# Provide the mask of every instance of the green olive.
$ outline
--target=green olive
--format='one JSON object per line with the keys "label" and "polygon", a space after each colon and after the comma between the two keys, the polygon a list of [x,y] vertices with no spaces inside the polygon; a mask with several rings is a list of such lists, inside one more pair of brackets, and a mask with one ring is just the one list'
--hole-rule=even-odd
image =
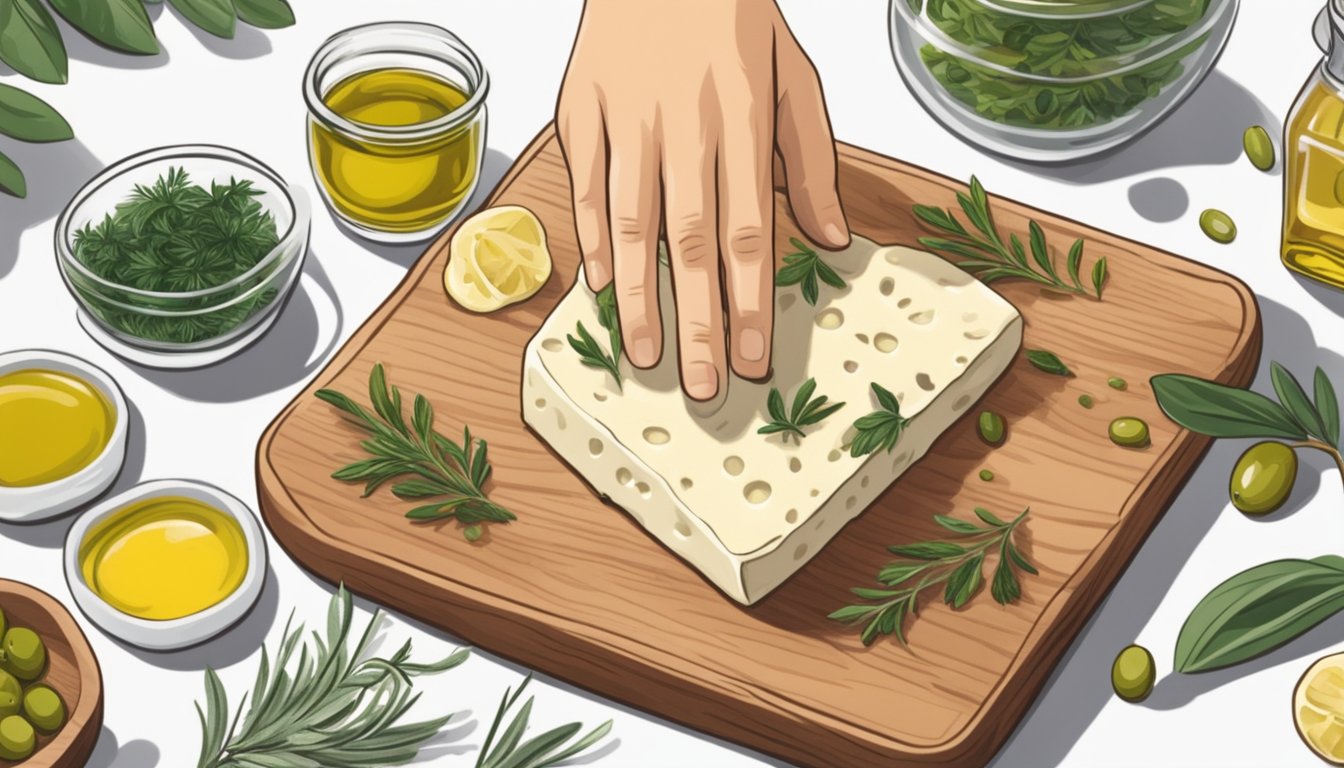
{"label": "green olive", "polygon": [[1288,498],[1294,486],[1298,465],[1297,456],[1294,449],[1282,443],[1271,441],[1265,441],[1254,445],[1242,454],[1232,472],[1229,485],[1230,499],[1239,511],[1249,515],[1260,515],[1269,513],[1281,507]]}
{"label": "green olive", "polygon": [[0,666],[21,680],[30,681],[37,679],[42,673],[46,664],[46,648],[40,637],[32,629],[16,627],[7,631],[0,646]]}
{"label": "green olive", "polygon": [[981,480],[986,482],[993,481],[995,477],[995,474],[991,470],[986,469],[979,471],[979,477]]}
{"label": "green olive", "polygon": [[1151,692],[1155,682],[1155,666],[1153,657],[1147,649],[1139,645],[1129,645],[1116,656],[1112,669],[1112,682],[1115,693],[1127,702],[1139,702],[1146,698]]}
{"label": "green olive", "polygon": [[1094,398],[1090,395],[1084,394],[1079,396],[1078,401],[1083,408],[1090,409],[1094,406]]}
{"label": "green olive", "polygon": [[1148,425],[1141,419],[1133,417],[1121,417],[1112,421],[1109,426],[1109,438],[1118,445],[1137,448],[1147,446],[1150,440]]}
{"label": "green olive", "polygon": [[1275,150],[1273,142],[1268,132],[1264,127],[1257,125],[1252,125],[1245,130],[1243,136],[1243,146],[1247,157],[1256,168],[1262,171],[1269,171],[1275,166]]}
{"label": "green olive", "polygon": [[1227,244],[1235,241],[1237,230],[1234,220],[1227,214],[1217,209],[1207,209],[1201,215],[1199,220],[1202,230],[1210,239],[1222,244]]}
{"label": "green olive", "polygon": [[0,759],[15,761],[25,760],[33,753],[36,741],[36,735],[32,726],[28,721],[16,714],[0,719]]}
{"label": "green olive", "polygon": [[23,699],[23,714],[36,729],[45,733],[53,733],[61,728],[66,720],[66,710],[62,700],[55,690],[43,683],[29,687],[25,692]]}
{"label": "green olive", "polygon": [[981,438],[986,442],[992,445],[997,445],[1003,442],[1005,434],[1005,427],[1003,419],[999,414],[991,411],[984,411],[979,415],[978,424],[978,430]]}
{"label": "green olive", "polygon": [[0,719],[19,713],[21,708],[19,699],[11,694],[7,693],[0,693]]}
{"label": "green olive", "polygon": [[0,668],[0,694],[8,694],[17,699],[21,698],[22,692],[22,687],[18,680],[8,672]]}

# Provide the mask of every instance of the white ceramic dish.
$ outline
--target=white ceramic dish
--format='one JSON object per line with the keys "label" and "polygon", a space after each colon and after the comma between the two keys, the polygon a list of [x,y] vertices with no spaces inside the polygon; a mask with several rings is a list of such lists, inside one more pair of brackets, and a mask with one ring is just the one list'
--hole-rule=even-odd
{"label": "white ceramic dish", "polygon": [[[67,537],[64,552],[65,576],[76,605],[95,624],[108,634],[129,644],[155,651],[175,650],[198,644],[223,632],[246,616],[256,602],[263,588],[267,562],[266,544],[257,518],[244,503],[230,494],[207,484],[188,480],[157,480],[143,483],[101,503],[78,518]],[[242,582],[235,591],[220,602],[198,613],[172,620],[148,620],[129,615],[113,607],[94,592],[85,581],[80,566],[80,549],[91,527],[136,501],[161,496],[177,496],[198,500],[229,514],[240,525],[248,551],[248,563]]]}
{"label": "white ceramic dish", "polygon": [[91,500],[107,490],[119,473],[124,462],[128,430],[129,411],[124,395],[115,381],[105,371],[78,357],[50,350],[30,349],[0,354],[0,374],[33,369],[45,369],[79,377],[98,389],[115,410],[115,422],[111,436],[102,453],[89,464],[71,476],[42,485],[18,487],[0,486],[0,521],[18,523],[34,523],[62,515]]}

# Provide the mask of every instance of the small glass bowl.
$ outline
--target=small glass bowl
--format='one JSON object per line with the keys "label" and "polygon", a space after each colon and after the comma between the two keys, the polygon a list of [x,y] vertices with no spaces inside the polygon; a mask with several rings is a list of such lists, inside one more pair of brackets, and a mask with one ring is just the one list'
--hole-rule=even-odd
{"label": "small glass bowl", "polygon": [[[161,368],[192,368],[212,364],[239,352],[266,332],[279,314],[297,282],[307,253],[310,230],[310,213],[306,196],[261,162],[236,150],[210,145],[185,145],[161,148],[128,157],[102,172],[81,189],[63,211],[56,225],[55,247],[60,274],[80,307],[79,322],[94,339],[114,353],[142,365]],[[250,180],[262,194],[256,199],[275,219],[279,243],[247,272],[217,286],[194,291],[166,292],[143,290],[106,280],[88,269],[75,255],[75,233],[86,226],[96,226],[139,185],[149,186],[172,168],[184,168],[193,183],[208,187],[212,181],[227,182],[232,178]]]}
{"label": "small glass bowl", "polygon": [[1150,13],[1158,0],[890,0],[890,41],[898,68],[908,87],[929,113],[964,140],[1003,155],[1033,162],[1069,162],[1110,150],[1143,134],[1176,108],[1212,70],[1231,33],[1240,0],[1209,0],[1201,16],[1185,27],[1168,20],[1168,28],[1138,44],[1127,40],[1115,54],[1076,61],[1054,51],[1062,45],[1086,47],[1086,31],[1105,25],[1105,35],[1128,29],[1134,14]]}
{"label": "small glass bowl", "polygon": [[[411,243],[429,239],[463,211],[478,183],[486,143],[488,74],[478,57],[461,39],[441,27],[425,23],[387,22],[349,28],[328,39],[315,53],[305,74],[304,95],[308,111],[309,162],[321,196],[339,221],[363,238],[384,243]],[[383,71],[412,73],[448,84],[465,96],[465,101],[436,119],[397,125],[381,125],[355,120],[337,113],[327,102],[330,93],[356,76]]]}

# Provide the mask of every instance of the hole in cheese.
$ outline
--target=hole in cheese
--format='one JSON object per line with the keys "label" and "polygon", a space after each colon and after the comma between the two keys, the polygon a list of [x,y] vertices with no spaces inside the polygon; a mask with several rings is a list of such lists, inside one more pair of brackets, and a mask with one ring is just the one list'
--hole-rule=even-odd
{"label": "hole in cheese", "polygon": [[744,471],[745,463],[742,458],[734,455],[726,458],[723,463],[724,470],[731,476],[738,476]]}
{"label": "hole in cheese", "polygon": [[802,468],[802,461],[796,457],[791,457],[789,460],[788,465],[791,472],[796,473],[800,472]]}
{"label": "hole in cheese", "polygon": [[749,503],[760,505],[764,503],[770,498],[772,491],[770,484],[764,481],[754,481],[744,486],[743,495]]}
{"label": "hole in cheese", "polygon": [[916,375],[916,383],[923,391],[932,391],[935,389],[935,385],[928,373],[921,372]]}
{"label": "hole in cheese", "polygon": [[935,316],[935,310],[931,309],[927,309],[912,314],[908,317],[910,322],[919,325],[927,325],[931,323]]}
{"label": "hole in cheese", "polygon": [[786,523],[793,524],[797,522],[798,516],[798,511],[795,509],[791,509],[786,512],[785,517]]}
{"label": "hole in cheese", "polygon": [[878,333],[874,340],[874,345],[877,350],[884,353],[890,353],[896,350],[898,345],[898,341],[896,337],[887,333]]}
{"label": "hole in cheese", "polygon": [[828,457],[828,461],[833,462],[839,461],[842,455],[840,451],[834,449],[829,452]]}
{"label": "hole in cheese", "polygon": [[852,510],[857,502],[857,498],[854,496],[849,496],[845,501],[845,506],[847,510]]}
{"label": "hole in cheese", "polygon": [[635,487],[640,496],[646,499],[651,498],[651,487],[647,483],[640,481],[635,484]]}
{"label": "hole in cheese", "polygon": [[962,314],[962,320],[967,323],[975,322],[979,318],[978,313],[972,312],[967,312]]}
{"label": "hole in cheese", "polygon": [[556,420],[558,429],[563,430],[567,429],[567,421],[562,411],[556,410]]}
{"label": "hole in cheese", "polygon": [[907,308],[911,304],[913,300],[907,297],[899,300],[897,304],[898,308],[903,309]]}
{"label": "hole in cheese", "polygon": [[865,345],[869,343],[869,335],[862,333],[856,333],[855,338],[861,343]]}
{"label": "hole in cheese", "polygon": [[605,402],[607,399],[607,395],[604,393],[596,390],[593,394],[594,399],[599,402]]}
{"label": "hole in cheese", "polygon": [[803,560],[808,551],[808,545],[804,543],[801,544],[795,549],[793,557],[797,561]]}
{"label": "hole in cheese", "polygon": [[860,487],[866,489],[870,484],[871,481],[869,476],[863,476],[860,481]]}
{"label": "hole in cheese", "polygon": [[965,332],[964,334],[965,338],[973,340],[978,340],[986,337],[990,332],[986,329],[980,328]]}
{"label": "hole in cheese", "polygon": [[692,530],[688,522],[683,519],[678,519],[674,526],[674,532],[683,539],[689,538],[692,534]]}
{"label": "hole in cheese", "polygon": [[615,477],[618,483],[622,485],[628,485],[633,481],[633,475],[629,469],[622,467],[616,471]]}
{"label": "hole in cheese", "polygon": [[959,365],[966,365],[968,362],[968,358],[964,356],[957,356],[954,361]]}
{"label": "hole in cheese", "polygon": [[653,445],[662,445],[670,442],[670,434],[665,428],[654,426],[646,428],[643,432],[643,436],[646,441]]}
{"label": "hole in cheese", "polygon": [[852,360],[844,361],[843,367],[846,372],[850,373],[854,373],[858,370],[859,366],[857,362]]}
{"label": "hole in cheese", "polygon": [[844,319],[844,315],[839,309],[833,308],[828,308],[817,314],[816,319],[817,326],[826,330],[832,330],[837,329],[843,325]]}
{"label": "hole in cheese", "polygon": [[953,411],[959,411],[963,410],[968,406],[971,401],[971,397],[968,395],[963,395],[956,400],[953,405]]}
{"label": "hole in cheese", "polygon": [[547,401],[543,398],[537,398],[535,401],[535,407],[538,409],[543,409],[547,406]]}
{"label": "hole in cheese", "polygon": [[562,351],[565,345],[561,340],[554,338],[548,338],[542,341],[542,348],[548,352],[555,352]]}
{"label": "hole in cheese", "polygon": [[880,281],[879,290],[883,296],[890,296],[894,290],[895,282],[893,278],[887,277]]}
{"label": "hole in cheese", "polygon": [[810,496],[812,497],[816,497],[820,495],[820,493],[819,489],[813,488],[810,492]]}
{"label": "hole in cheese", "polygon": [[593,438],[589,440],[588,445],[589,451],[592,457],[596,458],[602,454],[604,450],[604,443],[599,439]]}

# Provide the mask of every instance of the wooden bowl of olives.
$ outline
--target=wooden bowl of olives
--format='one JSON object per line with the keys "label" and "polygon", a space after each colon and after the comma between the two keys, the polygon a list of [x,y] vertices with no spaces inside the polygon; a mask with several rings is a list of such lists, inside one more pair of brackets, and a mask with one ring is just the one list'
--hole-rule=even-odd
{"label": "wooden bowl of olives", "polygon": [[103,716],[103,694],[100,668],[87,639],[68,610],[51,595],[25,584],[0,578],[0,768],[80,768],[86,764],[93,751],[101,729]]}

